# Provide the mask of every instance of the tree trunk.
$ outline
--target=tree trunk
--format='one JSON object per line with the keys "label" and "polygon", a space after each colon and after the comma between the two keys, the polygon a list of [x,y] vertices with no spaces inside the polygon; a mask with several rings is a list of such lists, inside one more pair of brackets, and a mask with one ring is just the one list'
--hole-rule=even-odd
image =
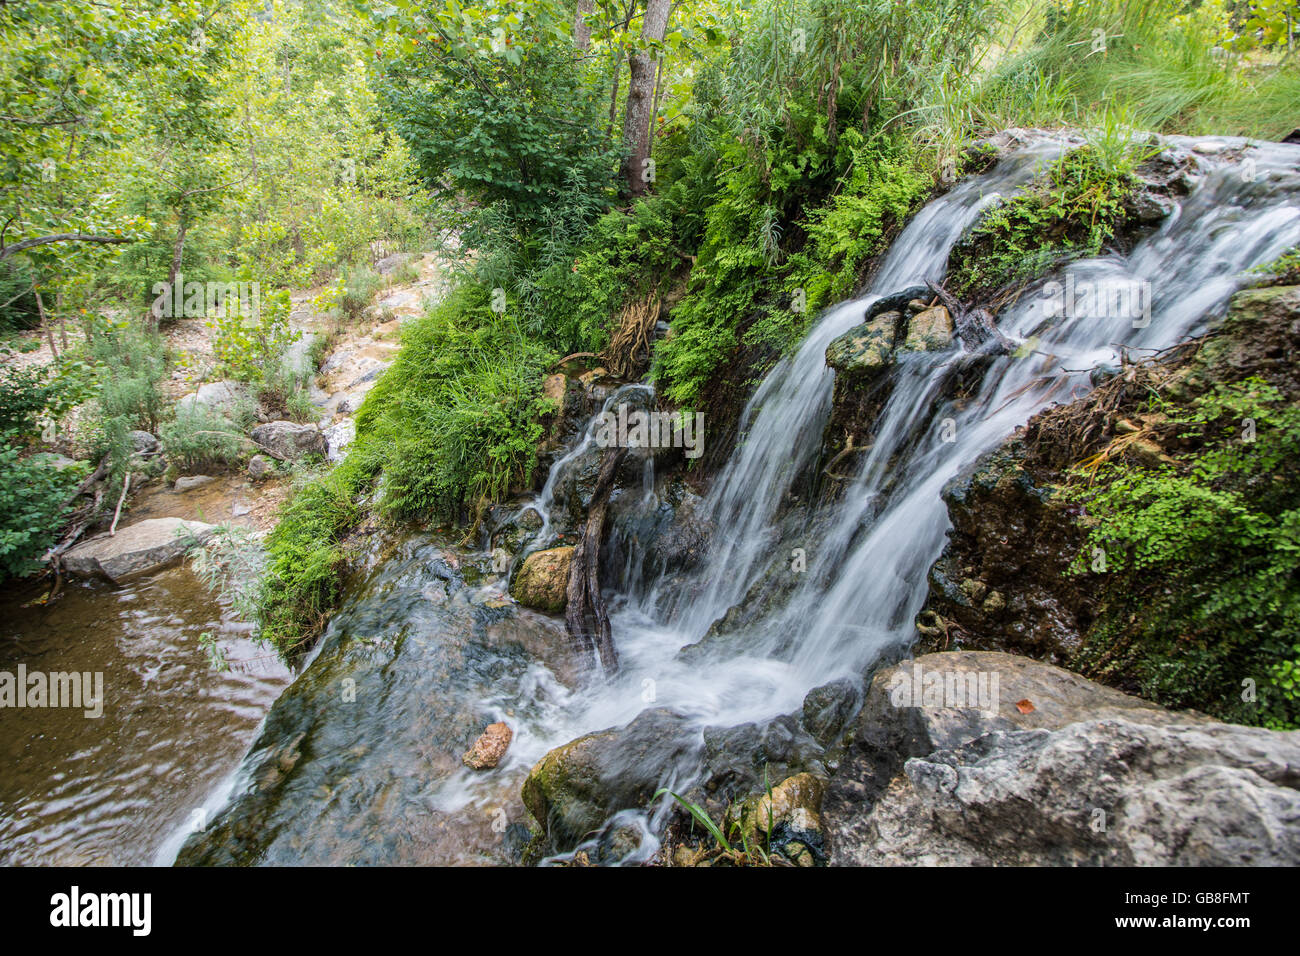
{"label": "tree trunk", "polygon": [[604,458],[588,511],[587,523],[581,540],[574,549],[567,590],[566,627],[570,635],[586,651],[595,651],[607,676],[616,675],[619,665],[607,609],[601,593],[599,578],[599,556],[604,530],[605,516],[616,472],[626,453],[626,447],[609,450]]}
{"label": "tree trunk", "polygon": [[52,323],[48,321],[46,313],[44,309],[42,295],[36,291],[35,296],[38,307],[38,312],[40,327],[44,329],[51,352],[54,359],[58,359],[59,352],[55,342]]}
{"label": "tree trunk", "polygon": [[591,41],[591,28],[584,18],[593,11],[594,0],[578,0],[574,24],[574,41],[576,49],[584,55],[589,49]]}
{"label": "tree trunk", "polygon": [[[175,284],[180,273],[184,244],[188,227],[186,221],[181,217],[178,234],[173,247],[173,254],[167,281],[167,294],[169,302],[179,301],[184,302],[184,289],[180,290],[179,295],[175,290]],[[154,332],[158,329],[162,316],[155,307],[151,312],[151,322]],[[175,319],[181,316],[170,316]]]}
{"label": "tree trunk", "polygon": [[[624,147],[628,154],[624,166],[624,174],[630,194],[635,197],[645,194],[649,186],[648,161],[650,157],[651,133],[650,127],[656,74],[656,62],[647,49],[640,49],[630,59],[630,78],[624,125]],[[671,5],[670,0],[647,0],[641,35],[642,42],[662,41],[665,35]]]}

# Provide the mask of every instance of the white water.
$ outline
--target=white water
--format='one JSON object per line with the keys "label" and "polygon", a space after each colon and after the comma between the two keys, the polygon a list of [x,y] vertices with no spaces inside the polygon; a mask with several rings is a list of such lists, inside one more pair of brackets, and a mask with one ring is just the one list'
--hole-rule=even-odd
{"label": "white water", "polygon": [[[1078,261],[1068,268],[1078,280],[1149,280],[1153,301],[1150,325],[1136,329],[1130,315],[1048,318],[1035,288],[998,319],[1001,331],[1015,342],[1038,337],[1028,358],[996,358],[976,396],[958,409],[940,400],[961,350],[907,355],[896,368],[892,393],[877,422],[875,442],[861,458],[823,537],[802,542],[809,563],[786,606],[710,657],[683,662],[676,656],[682,646],[697,641],[769,565],[777,545],[775,523],[795,476],[817,453],[830,404],[834,374],[823,363],[828,342],[859,323],[871,300],[941,274],[949,249],[996,194],[1008,195],[1062,148],[1047,141],[1004,160],[993,171],[968,181],[927,206],[897,239],[868,296],[828,310],[797,352],[769,373],[743,415],[744,438],[708,493],[707,508],[720,529],[690,599],[657,585],[624,600],[613,616],[614,638],[623,667],[617,679],[572,694],[540,672],[523,707],[518,696],[489,702],[503,711],[513,706],[517,733],[508,760],[530,765],[549,749],[584,733],[626,723],[648,706],[670,707],[708,725],[735,725],[797,710],[808,690],[841,676],[859,674],[886,649],[912,640],[913,619],[925,600],[927,571],[940,554],[949,523],[940,492],[947,481],[1047,405],[1087,391],[1089,369],[1118,360],[1118,349],[1163,349],[1199,332],[1242,282],[1241,272],[1272,259],[1300,239],[1300,147],[1264,144],[1252,151],[1257,175],[1248,183],[1234,164],[1201,156],[1205,177],[1157,233],[1141,241],[1129,256]],[[943,441],[940,422],[952,418],[955,441]],[[1210,142],[1237,146],[1240,140],[1176,140],[1175,145]]]}

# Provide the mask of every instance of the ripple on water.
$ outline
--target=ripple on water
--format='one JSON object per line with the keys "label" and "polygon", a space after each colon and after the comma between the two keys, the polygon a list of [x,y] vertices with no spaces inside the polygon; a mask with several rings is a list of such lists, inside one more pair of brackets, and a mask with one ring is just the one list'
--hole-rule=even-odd
{"label": "ripple on water", "polygon": [[[7,771],[0,779],[0,862],[7,865],[144,864],[237,765],[267,709],[290,679],[289,671],[248,640],[246,628],[186,568],[177,568],[119,587],[97,582],[69,582],[54,605],[24,607],[41,589],[26,585],[0,591],[0,671],[14,673],[21,663],[30,672],[103,672],[105,707],[100,719],[85,718],[82,709],[0,709],[0,747]],[[212,671],[198,639],[205,632],[216,633],[229,660],[258,660],[250,671]]]}

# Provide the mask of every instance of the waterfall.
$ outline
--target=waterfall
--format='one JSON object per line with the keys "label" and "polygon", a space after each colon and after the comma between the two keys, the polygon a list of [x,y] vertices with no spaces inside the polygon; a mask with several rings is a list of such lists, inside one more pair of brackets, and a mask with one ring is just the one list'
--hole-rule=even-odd
{"label": "waterfall", "polygon": [[[769,372],[742,415],[741,441],[707,493],[705,511],[719,529],[693,587],[670,593],[667,579],[624,603],[613,615],[614,637],[625,668],[618,679],[548,709],[550,726],[526,728],[516,746],[533,757],[584,732],[626,723],[647,706],[670,707],[710,725],[740,724],[795,710],[810,689],[838,677],[859,674],[887,648],[911,641],[914,617],[925,600],[927,572],[942,550],[949,523],[940,492],[947,481],[1044,407],[1086,391],[1093,367],[1118,361],[1118,348],[1161,350],[1197,333],[1243,282],[1242,273],[1300,242],[1300,148],[1276,144],[1255,144],[1253,177],[1219,154],[1242,145],[1241,140],[1169,138],[1166,146],[1198,150],[1203,176],[1172,214],[1126,256],[1109,255],[1073,262],[1060,274],[1041,280],[1000,316],[1000,330],[1023,349],[992,361],[975,396],[958,406],[942,396],[961,359],[959,344],[944,352],[904,353],[892,371],[892,389],[876,424],[875,442],[860,458],[844,493],[816,526],[827,530],[805,544],[808,566],[785,604],[716,652],[684,660],[678,655],[745,595],[778,547],[777,518],[796,475],[817,454],[830,407],[834,376],[823,360],[828,343],[863,320],[864,312],[877,298],[941,275],[950,249],[989,204],[1012,193],[1066,147],[1061,141],[1042,140],[1002,159],[993,170],[967,180],[923,208],[897,239],[865,296],[832,308],[816,323],[799,349]],[[1082,308],[1060,317],[1047,314],[1045,282],[1150,282],[1150,320]]]}

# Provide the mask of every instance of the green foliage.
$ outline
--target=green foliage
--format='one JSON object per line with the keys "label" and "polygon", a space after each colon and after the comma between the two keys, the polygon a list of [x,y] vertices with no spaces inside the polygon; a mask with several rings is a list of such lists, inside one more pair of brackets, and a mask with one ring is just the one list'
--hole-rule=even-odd
{"label": "green foliage", "polygon": [[541,1],[524,5],[463,6],[453,2],[435,5],[421,17],[406,40],[393,41],[380,92],[426,181],[432,185],[448,184],[485,204],[502,204],[510,220],[527,229],[545,224],[556,194],[575,185],[588,195],[609,192],[618,155],[602,128],[605,98],[599,84],[589,82],[581,60],[574,56],[571,10],[564,4]]}
{"label": "green foliage", "polygon": [[549,408],[540,393],[542,375],[554,355],[522,333],[509,316],[491,312],[487,290],[466,285],[424,317],[408,324],[403,331],[403,347],[397,359],[366,399],[357,417],[358,437],[381,455],[385,477],[381,507],[393,514],[430,519],[440,523],[457,523],[467,507],[475,519],[488,504],[532,480],[537,444],[543,435],[539,419]]}
{"label": "green foliage", "polygon": [[278,523],[267,538],[265,570],[254,599],[259,637],[288,659],[315,636],[338,599],[340,575],[345,559],[342,540],[361,515],[357,498],[373,479],[378,464],[357,447],[339,466],[307,482],[282,509]]}
{"label": "green foliage", "polygon": [[346,267],[342,270],[343,291],[336,304],[345,318],[356,321],[370,304],[376,293],[384,287],[385,282],[384,277],[365,265]]}
{"label": "green foliage", "polygon": [[1122,151],[1119,156],[1105,146],[1090,144],[1071,150],[1053,163],[1033,184],[1009,202],[991,209],[953,250],[949,260],[949,281],[955,294],[965,298],[986,297],[1011,283],[1025,284],[1066,258],[1095,256],[1112,240],[1125,217],[1124,201],[1136,185],[1132,170],[1146,153],[1139,149]]}
{"label": "green foliage", "polygon": [[[1154,132],[1235,135],[1276,140],[1295,127],[1294,106],[1300,86],[1300,70],[1292,54],[1268,40],[1248,57],[1235,53],[1277,33],[1266,29],[1242,30],[1246,10],[1275,5],[1211,2],[1191,5],[1175,0],[1135,3],[1124,0],[1067,0],[1061,3],[1028,3],[1013,17],[1004,17],[1000,39],[1008,51],[975,83],[947,85],[935,105],[948,124],[986,132],[1011,126],[1095,126],[1099,116],[1118,107],[1129,111],[1134,127]],[[1273,13],[1264,15],[1274,25],[1280,22]]]}
{"label": "green foliage", "polygon": [[0,572],[0,582],[10,577],[28,574],[41,568],[36,558],[53,544],[68,509],[66,504],[77,483],[84,475],[84,471],[77,469],[58,470],[40,457],[22,457],[20,449],[9,440],[0,440]]}
{"label": "green foliage", "polygon": [[[1109,611],[1094,625],[1078,662],[1093,672],[1135,674],[1143,695],[1172,707],[1194,706],[1233,721],[1294,728],[1300,720],[1300,697],[1294,685],[1295,638],[1300,617],[1300,410],[1273,386],[1257,378],[1214,388],[1177,419],[1198,451],[1180,467],[1105,466],[1096,487],[1070,488],[1067,496],[1084,502],[1095,523],[1088,544],[1106,551],[1108,570],[1120,582],[1110,589]],[[1259,703],[1243,699],[1243,681],[1250,679],[1259,686]]]}
{"label": "green foliage", "polygon": [[844,142],[851,150],[850,166],[840,188],[827,205],[811,212],[806,226],[812,252],[803,254],[789,283],[806,290],[808,310],[816,311],[852,295],[861,277],[861,269],[869,258],[884,250],[892,230],[896,230],[928,195],[933,184],[933,175],[919,167],[916,155],[898,140],[863,141],[856,131],[845,131]]}
{"label": "green foliage", "polygon": [[1284,253],[1272,262],[1258,267],[1254,271],[1267,277],[1261,284],[1281,286],[1300,284],[1300,246],[1296,246]]}
{"label": "green foliage", "polygon": [[57,469],[43,456],[26,454],[26,446],[41,428],[40,420],[55,417],[78,399],[83,384],[73,375],[56,376],[47,369],[0,368],[0,581],[39,570],[38,556],[53,544],[67,510],[66,505],[73,489],[86,472],[81,468]]}
{"label": "green foliage", "polygon": [[235,307],[226,308],[209,319],[208,325],[213,331],[212,343],[220,374],[243,381],[264,381],[273,376],[282,366],[286,350],[301,337],[301,333],[290,326],[291,297],[286,289],[262,297],[260,307],[251,322]]}

